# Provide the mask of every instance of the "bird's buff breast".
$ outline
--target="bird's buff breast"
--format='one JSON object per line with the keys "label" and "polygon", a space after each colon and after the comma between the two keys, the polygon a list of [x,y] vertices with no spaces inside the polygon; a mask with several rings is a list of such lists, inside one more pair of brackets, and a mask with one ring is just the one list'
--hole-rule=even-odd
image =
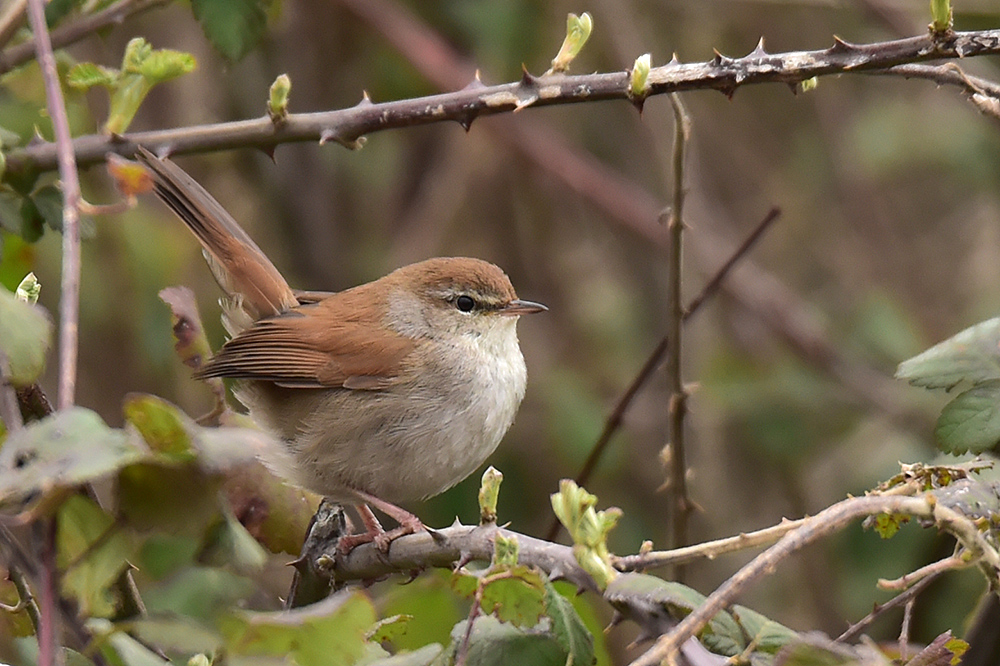
{"label": "bird's buff breast", "polygon": [[271,461],[273,468],[292,482],[335,500],[352,501],[349,489],[358,489],[393,503],[429,497],[441,493],[470,475],[496,448],[513,421],[526,387],[526,367],[512,326],[500,349],[484,349],[472,340],[466,348],[444,350],[440,356],[449,367],[447,371],[427,366],[412,379],[398,382],[384,391],[335,389],[286,389],[255,382],[245,384],[237,394],[257,421],[283,439],[291,459]]}

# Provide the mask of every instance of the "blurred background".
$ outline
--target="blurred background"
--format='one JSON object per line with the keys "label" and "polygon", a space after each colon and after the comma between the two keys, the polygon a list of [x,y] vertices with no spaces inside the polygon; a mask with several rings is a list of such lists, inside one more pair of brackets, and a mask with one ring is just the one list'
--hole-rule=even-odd
{"label": "blurred background", "polygon": [[[732,99],[710,91],[683,94],[694,125],[687,163],[685,291],[689,299],[773,205],[784,213],[722,289],[685,327],[683,371],[692,393],[687,432],[692,541],[723,537],[812,513],[895,474],[899,462],[938,460],[932,439],[933,419],[947,399],[891,379],[897,363],[997,311],[1000,301],[1000,128],[952,90],[919,80],[852,75],[822,78],[814,91],[793,95],[784,84],[739,88]],[[549,304],[550,313],[525,319],[518,327],[529,370],[528,392],[516,423],[490,462],[505,473],[499,515],[516,530],[543,537],[552,519],[548,498],[562,478],[576,476],[613,406],[666,330],[666,255],[656,215],[670,203],[672,116],[667,97],[653,97],[641,115],[627,102],[579,104],[476,120],[468,134],[456,122],[373,134],[361,151],[311,144],[279,146],[272,158],[248,149],[177,159],[232,212],[297,288],[337,290],[376,278],[403,264],[436,255],[470,255],[493,261],[507,270],[520,296]],[[68,50],[76,58],[116,67],[129,38],[144,35],[155,47],[192,51],[200,62],[196,72],[154,89],[130,129],[141,130],[215,123],[261,116],[270,83],[282,72],[291,76],[293,113],[354,106],[366,90],[377,103],[461,88],[478,68],[486,84],[517,80],[522,67],[541,75],[560,46],[568,12],[593,14],[595,33],[573,65],[573,73],[625,70],[645,51],[658,66],[675,54],[684,63],[747,54],[763,35],[768,52],[823,49],[837,36],[856,43],[923,34],[930,19],[926,1],[856,0],[549,1],[288,0],[272,5],[264,43],[236,64],[213,53],[186,6],[157,8]],[[127,215],[99,220],[84,247],[79,402],[120,426],[122,397],[131,392],[155,392],[197,416],[211,408],[212,397],[174,356],[168,309],[156,298],[160,288],[181,283],[195,289],[214,344],[222,343],[215,286],[195,242],[167,210],[149,197]],[[793,628],[838,634],[890,594],[875,589],[877,578],[894,578],[951,552],[951,542],[910,525],[888,543],[857,526],[797,556],[741,601]],[[666,440],[667,390],[662,368],[637,397],[587,488],[626,514],[611,538],[613,551],[632,554],[646,538],[659,548],[667,544],[668,512],[660,452]],[[959,633],[983,586],[977,573],[945,575],[918,603],[911,637],[926,642],[949,627]],[[9,289],[29,264],[43,283],[41,303],[57,312],[60,238],[50,232],[33,247],[5,239],[2,279]],[[478,473],[452,491],[413,509],[430,525],[475,521]],[[707,594],[752,556],[748,553],[689,565],[687,582]],[[104,121],[106,101],[94,92],[69,96],[76,133],[91,133]],[[988,0],[956,2],[956,29],[998,27],[1000,11]],[[102,169],[84,173],[84,195],[94,203],[114,199]],[[997,60],[977,59],[961,63],[970,73],[1000,79]],[[898,635],[899,615],[889,615],[870,633],[885,641]],[[615,655],[634,637],[626,626],[606,635]],[[29,125],[35,120],[7,99],[3,113]],[[394,608],[398,584],[385,588],[386,608]],[[605,608],[598,602],[595,622],[607,622]],[[54,359],[45,385],[54,393]]]}

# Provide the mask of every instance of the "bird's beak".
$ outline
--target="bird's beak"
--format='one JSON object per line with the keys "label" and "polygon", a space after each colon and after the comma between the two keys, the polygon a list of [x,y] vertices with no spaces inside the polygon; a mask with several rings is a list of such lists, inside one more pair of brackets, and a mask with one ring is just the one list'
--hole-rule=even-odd
{"label": "bird's beak", "polygon": [[516,299],[511,301],[497,312],[504,316],[517,316],[547,311],[548,309],[546,306],[539,303],[524,300]]}

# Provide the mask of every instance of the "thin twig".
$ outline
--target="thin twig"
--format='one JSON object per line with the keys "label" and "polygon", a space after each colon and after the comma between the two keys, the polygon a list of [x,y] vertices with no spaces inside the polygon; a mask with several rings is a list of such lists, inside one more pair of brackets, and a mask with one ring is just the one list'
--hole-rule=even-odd
{"label": "thin twig", "polygon": [[665,551],[655,551],[613,558],[613,564],[619,571],[643,571],[660,567],[685,563],[698,559],[713,559],[721,555],[772,544],[789,532],[801,526],[808,518],[793,520],[783,520],[780,524],[759,530],[730,537]]}
{"label": "thin twig", "polygon": [[831,506],[808,520],[799,528],[785,535],[780,541],[746,565],[721,585],[697,608],[688,615],[672,630],[658,639],[655,645],[633,662],[633,666],[651,666],[676,657],[680,645],[696,634],[716,615],[759,579],[775,571],[780,562],[804,547],[848,525],[858,518],[882,513],[907,515],[933,519],[938,527],[951,533],[974,555],[982,571],[991,585],[995,585],[1000,571],[1000,555],[979,531],[973,521],[939,502],[933,496],[909,497],[886,495],[871,495],[863,497],[850,498]]}
{"label": "thin twig", "polygon": [[[678,93],[669,96],[674,116],[674,139],[672,157],[672,205],[667,218],[667,228],[670,240],[668,256],[668,322],[666,358],[666,372],[670,390],[668,410],[667,443],[660,455],[667,467],[669,502],[671,508],[670,521],[670,545],[675,548],[688,544],[688,518],[692,503],[687,495],[686,472],[686,456],[684,444],[684,429],[688,395],[684,385],[682,369],[682,334],[684,315],[682,288],[683,256],[683,211],[685,196],[685,156],[691,129],[691,122]],[[671,578],[681,582],[684,577],[684,566],[679,564],[674,567]]]}
{"label": "thin twig", "polygon": [[973,563],[963,558],[959,553],[923,566],[896,579],[892,580],[880,579],[877,584],[879,588],[887,590],[904,590],[929,577],[933,578],[945,572],[968,568]]}
{"label": "thin twig", "polygon": [[931,584],[941,572],[939,572],[920,580],[915,584],[883,604],[877,604],[875,608],[863,618],[851,626],[836,638],[836,642],[847,642],[852,640],[886,612],[905,604],[912,598],[918,595]]}
{"label": "thin twig", "polygon": [[[62,48],[87,37],[106,27],[122,23],[128,17],[143,12],[159,5],[166,4],[167,0],[121,0],[94,14],[80,18],[57,28],[51,32],[51,41],[53,48]],[[36,49],[35,41],[31,40],[11,47],[0,53],[0,74],[4,74],[16,67],[28,62],[34,58]]]}
{"label": "thin twig", "polygon": [[24,575],[18,567],[11,566],[9,570],[9,575],[10,579],[14,584],[19,596],[19,603],[27,613],[31,621],[37,636],[41,625],[40,612],[29,585]]}
{"label": "thin twig", "polygon": [[918,78],[932,81],[940,85],[948,85],[960,87],[976,107],[982,112],[1000,120],[1000,84],[986,79],[968,74],[955,63],[950,62],[940,65],[908,64],[894,66],[883,71],[871,72],[871,74],[880,75],[900,76],[904,78]]}
{"label": "thin twig", "polygon": [[[602,431],[593,445],[583,466],[575,479],[578,486],[585,487],[589,481],[590,477],[604,453],[613,436],[621,426],[624,420],[624,416],[636,396],[652,375],[662,360],[668,345],[668,338],[664,337],[652,351],[628,387],[619,399],[605,421]],[[770,226],[780,215],[780,209],[774,206],[762,220],[708,281],[684,309],[683,319],[686,323],[713,294],[718,291],[727,275],[752,248]],[[553,519],[546,536],[546,540],[554,540],[563,526],[558,519]]]}
{"label": "thin twig", "polygon": [[909,659],[909,641],[910,629],[916,597],[911,597],[905,602],[903,617],[901,624],[900,635],[898,641],[899,647],[900,663],[906,663]]}
{"label": "thin twig", "polygon": [[58,393],[58,404],[61,410],[72,406],[74,401],[77,365],[80,268],[80,238],[78,205],[81,197],[71,135],[51,41],[46,24],[43,0],[29,0],[28,7],[29,20],[35,35],[35,48],[45,87],[48,112],[53,124],[63,200],[63,255],[60,303]]}
{"label": "thin twig", "polygon": [[685,308],[684,317],[685,321],[696,311],[700,308],[703,303],[720,289],[723,281],[731,271],[758,241],[780,215],[782,211],[777,207],[772,207],[765,216],[709,280],[705,284],[699,294],[692,299]]}

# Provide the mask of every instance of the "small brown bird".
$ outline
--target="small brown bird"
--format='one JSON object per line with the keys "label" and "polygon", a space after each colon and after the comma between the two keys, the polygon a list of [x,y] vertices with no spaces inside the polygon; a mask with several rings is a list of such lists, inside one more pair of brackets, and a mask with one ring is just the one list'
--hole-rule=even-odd
{"label": "small brown bird", "polygon": [[[282,438],[288,454],[266,462],[294,483],[336,501],[357,503],[367,533],[346,537],[341,543],[342,551],[372,540],[384,550],[395,537],[425,528],[418,518],[395,503],[438,495],[468,476],[493,452],[512,423],[526,387],[526,369],[515,332],[518,316],[547,310],[543,305],[518,299],[506,274],[494,264],[472,258],[436,258],[405,266],[377,280],[338,293],[294,291],[248,235],[208,192],[176,165],[140,147],[138,158],[153,174],[155,194],[182,219],[200,242],[213,273],[228,297],[223,303],[223,323],[232,338],[195,375],[200,378],[223,377],[239,380],[235,393],[258,423]],[[396,519],[400,527],[385,533],[366,504]]]}

